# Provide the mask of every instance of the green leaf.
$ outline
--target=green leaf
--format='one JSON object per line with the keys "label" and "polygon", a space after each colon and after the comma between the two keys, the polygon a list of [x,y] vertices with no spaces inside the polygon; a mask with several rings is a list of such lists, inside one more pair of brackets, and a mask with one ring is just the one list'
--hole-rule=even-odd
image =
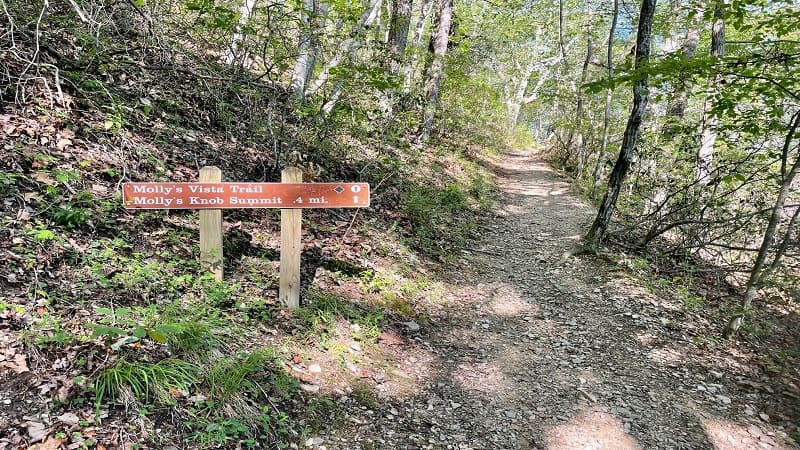
{"label": "green leaf", "polygon": [[127,331],[123,329],[117,327],[109,326],[98,324],[92,324],[88,325],[93,329],[93,337],[106,337],[115,338],[119,336],[126,335]]}
{"label": "green leaf", "polygon": [[134,336],[141,339],[147,336],[147,330],[140,326],[138,326],[134,329],[133,334]]}
{"label": "green leaf", "polygon": [[112,310],[108,308],[100,307],[96,307],[95,310],[96,313],[108,316],[112,316],[113,314]]}
{"label": "green leaf", "polygon": [[147,336],[154,341],[162,344],[167,342],[167,337],[165,334],[161,333],[156,329],[151,329],[147,330]]}

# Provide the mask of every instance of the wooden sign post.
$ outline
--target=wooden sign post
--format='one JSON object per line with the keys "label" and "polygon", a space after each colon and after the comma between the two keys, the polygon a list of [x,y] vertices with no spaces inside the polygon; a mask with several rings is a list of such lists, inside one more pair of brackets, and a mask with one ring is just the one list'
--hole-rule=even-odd
{"label": "wooden sign post", "polygon": [[[223,234],[222,209],[204,209],[199,211],[200,241],[200,260],[201,268],[212,273],[218,282],[223,280]],[[216,167],[203,167],[200,171],[199,179],[201,183],[218,183],[222,181],[222,174],[220,169]]]}
{"label": "wooden sign post", "polygon": [[370,189],[368,183],[302,183],[302,170],[293,166],[282,171],[282,183],[248,183],[222,182],[221,171],[215,167],[202,167],[198,183],[160,183],[140,182],[123,184],[123,205],[129,209],[200,209],[200,259],[202,267],[212,273],[218,281],[223,280],[222,209],[247,208],[281,208],[281,243],[279,299],[287,306],[294,308],[299,306],[302,208],[357,208],[368,207],[370,203]]}
{"label": "wooden sign post", "polygon": [[[292,308],[299,307],[300,291],[300,264],[302,248],[301,241],[301,231],[302,209],[293,209],[283,208],[281,212],[281,242],[279,284],[279,301]],[[290,167],[283,170],[281,174],[281,182],[286,183],[302,182],[302,171],[296,167]]]}

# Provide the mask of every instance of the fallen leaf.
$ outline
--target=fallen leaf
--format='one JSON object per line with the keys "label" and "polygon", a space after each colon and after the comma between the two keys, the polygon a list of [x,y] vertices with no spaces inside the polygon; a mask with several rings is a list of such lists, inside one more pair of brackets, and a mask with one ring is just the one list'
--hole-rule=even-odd
{"label": "fallen leaf", "polygon": [[35,192],[28,192],[23,194],[23,199],[27,202],[34,200],[38,202],[42,202],[44,200],[42,196]]}
{"label": "fallen leaf", "polygon": [[75,136],[75,132],[69,129],[65,129],[60,132],[61,137],[65,139],[73,139]]}
{"label": "fallen leaf", "polygon": [[69,139],[64,139],[62,138],[57,142],[56,146],[59,150],[63,151],[66,147],[72,145],[72,141]]}
{"label": "fallen leaf", "polygon": [[15,368],[12,368],[17,374],[29,371],[26,361],[26,356],[22,354],[16,354],[14,357],[14,362],[16,366]]}
{"label": "fallen leaf", "polygon": [[51,186],[55,186],[59,183],[51,177],[49,173],[45,172],[37,172],[36,176],[35,177],[37,181],[44,183]]}
{"label": "fallen leaf", "polygon": [[34,422],[30,421],[25,424],[27,433],[30,438],[31,442],[37,442],[42,440],[47,434],[45,424],[38,422]]}
{"label": "fallen leaf", "polygon": [[172,389],[169,390],[170,397],[171,396],[175,398],[183,398],[186,396],[185,393],[180,390],[172,388]]}
{"label": "fallen leaf", "polygon": [[57,450],[67,439],[59,439],[51,436],[47,438],[47,440],[39,444],[36,444],[28,448],[28,450]]}

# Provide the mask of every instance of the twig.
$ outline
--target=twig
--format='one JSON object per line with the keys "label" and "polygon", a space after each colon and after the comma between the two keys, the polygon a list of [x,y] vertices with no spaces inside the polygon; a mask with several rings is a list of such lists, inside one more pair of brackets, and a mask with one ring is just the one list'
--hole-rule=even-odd
{"label": "twig", "polygon": [[339,246],[340,246],[339,250],[336,255],[337,259],[343,250],[343,248],[344,240],[349,232],[351,230],[360,211],[359,209],[356,209],[354,213],[353,217],[347,229],[340,240]]}

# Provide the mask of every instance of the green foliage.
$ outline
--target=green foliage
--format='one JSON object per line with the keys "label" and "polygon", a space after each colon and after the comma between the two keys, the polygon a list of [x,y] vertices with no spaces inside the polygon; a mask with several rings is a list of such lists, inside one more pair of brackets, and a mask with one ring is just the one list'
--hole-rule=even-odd
{"label": "green foliage", "polygon": [[46,313],[28,330],[23,333],[23,340],[29,343],[34,343],[38,346],[52,348],[57,348],[66,346],[77,340],[78,337],[68,330],[63,327],[61,319],[56,315]]}
{"label": "green foliage", "polygon": [[267,364],[272,362],[276,355],[269,349],[265,349],[243,354],[233,355],[220,360],[207,372],[206,381],[210,388],[211,399],[217,402],[222,403],[235,394],[246,393],[257,395],[264,390],[260,385],[267,379],[264,372],[268,370]]}
{"label": "green foliage", "polygon": [[404,201],[404,209],[411,223],[412,234],[411,241],[418,248],[429,254],[437,256],[444,256],[464,246],[470,238],[476,227],[473,211],[469,206],[467,194],[457,185],[453,184],[444,188],[433,186],[417,186],[409,185],[406,189]]}
{"label": "green foliage", "polygon": [[330,336],[336,332],[337,322],[342,320],[358,325],[359,332],[355,332],[353,337],[367,343],[375,343],[381,332],[380,326],[383,320],[383,314],[379,312],[324,291],[313,289],[307,295],[309,305],[296,310],[295,314],[303,323],[306,328],[321,339],[321,345],[325,347]]}
{"label": "green foliage", "polygon": [[129,391],[136,400],[145,404],[152,402],[168,405],[175,403],[175,392],[188,390],[192,386],[198,383],[199,368],[191,363],[177,359],[165,359],[154,363],[129,361],[122,357],[113,366],[102,371],[94,381],[93,387],[96,403],[98,410],[105,398],[118,399],[124,389]]}

